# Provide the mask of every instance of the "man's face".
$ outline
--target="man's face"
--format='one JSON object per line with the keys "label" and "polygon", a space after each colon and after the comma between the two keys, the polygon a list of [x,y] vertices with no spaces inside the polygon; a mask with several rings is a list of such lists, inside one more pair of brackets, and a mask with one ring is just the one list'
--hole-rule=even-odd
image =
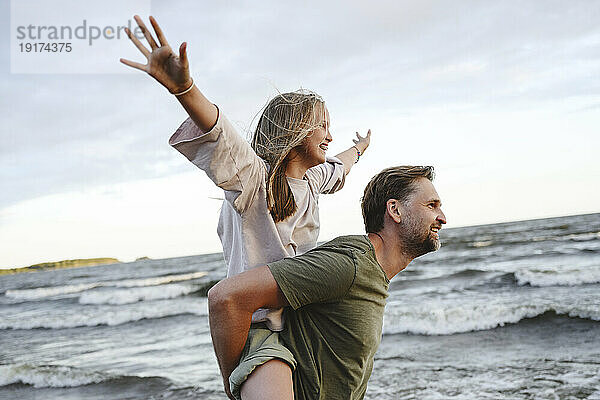
{"label": "man's face", "polygon": [[404,249],[416,257],[439,249],[441,244],[438,232],[446,222],[445,216],[441,209],[441,201],[431,181],[425,178],[419,178],[414,184],[414,191],[410,197],[406,204],[401,204],[402,214],[402,219],[399,227]]}

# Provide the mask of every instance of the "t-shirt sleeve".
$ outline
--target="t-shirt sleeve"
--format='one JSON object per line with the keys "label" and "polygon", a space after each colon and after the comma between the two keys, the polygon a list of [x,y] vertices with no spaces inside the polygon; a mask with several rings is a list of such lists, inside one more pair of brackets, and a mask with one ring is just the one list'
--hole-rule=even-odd
{"label": "t-shirt sleeve", "polygon": [[299,256],[284,259],[268,264],[269,269],[292,308],[296,309],[309,304],[336,300],[344,296],[353,284],[356,274],[356,261],[352,252],[344,249],[316,248]]}
{"label": "t-shirt sleeve", "polygon": [[224,115],[220,112],[214,127],[206,133],[202,132],[190,118],[186,119],[171,137],[168,143],[195,165],[204,171],[214,183],[225,191],[225,197],[234,207],[238,212],[243,213],[255,199],[258,191],[266,176],[266,167],[263,160],[258,157],[250,146],[237,132]]}
{"label": "t-shirt sleeve", "polygon": [[344,164],[338,158],[332,157],[327,157],[326,162],[313,167],[307,170],[306,174],[310,181],[314,182],[319,193],[325,193],[323,194],[333,193],[342,188],[345,182],[345,175]]}

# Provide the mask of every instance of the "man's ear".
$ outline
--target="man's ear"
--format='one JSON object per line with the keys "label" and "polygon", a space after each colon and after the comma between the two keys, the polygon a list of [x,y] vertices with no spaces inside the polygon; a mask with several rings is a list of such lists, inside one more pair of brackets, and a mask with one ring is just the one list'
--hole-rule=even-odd
{"label": "man's ear", "polygon": [[386,203],[387,214],[397,223],[400,223],[402,218],[402,212],[400,208],[400,204],[398,200],[394,199],[389,199]]}

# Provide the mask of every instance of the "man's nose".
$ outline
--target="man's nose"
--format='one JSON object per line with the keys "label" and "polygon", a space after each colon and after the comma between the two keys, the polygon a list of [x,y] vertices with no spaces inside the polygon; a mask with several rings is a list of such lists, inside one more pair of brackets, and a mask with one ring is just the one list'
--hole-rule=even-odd
{"label": "man's nose", "polygon": [[440,209],[440,212],[436,219],[442,224],[446,224],[446,218],[444,213]]}

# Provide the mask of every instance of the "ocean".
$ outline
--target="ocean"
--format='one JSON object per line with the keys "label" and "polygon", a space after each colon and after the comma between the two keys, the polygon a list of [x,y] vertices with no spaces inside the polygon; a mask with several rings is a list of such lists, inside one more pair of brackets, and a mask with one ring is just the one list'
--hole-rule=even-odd
{"label": "ocean", "polygon": [[[600,399],[600,214],[582,215],[441,230],[443,248],[416,260],[392,280],[384,321],[384,334],[365,399]],[[226,274],[221,253],[196,256],[0,276],[0,399],[225,399],[209,333],[206,290]]]}

